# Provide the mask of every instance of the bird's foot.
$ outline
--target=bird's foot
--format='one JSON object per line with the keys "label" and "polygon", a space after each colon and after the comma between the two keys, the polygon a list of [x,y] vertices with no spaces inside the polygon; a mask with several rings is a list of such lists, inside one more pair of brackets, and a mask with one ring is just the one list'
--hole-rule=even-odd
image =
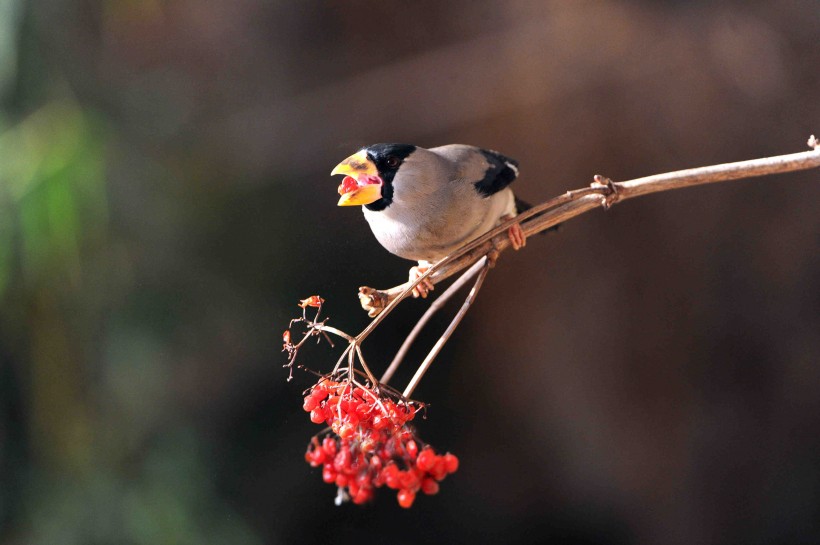
{"label": "bird's foot", "polygon": [[[428,293],[434,289],[434,285],[431,279],[428,277],[421,281],[413,290],[413,297],[416,298],[420,297],[425,298],[427,297]],[[414,282],[426,272],[429,268],[429,266],[424,266],[420,265],[411,267],[409,274],[409,281]]]}
{"label": "bird's foot", "polygon": [[362,285],[359,289],[358,295],[362,308],[369,313],[368,314],[371,318],[377,316],[392,300],[395,296],[391,298],[389,293]]}
{"label": "bird's foot", "polygon": [[[513,249],[518,250],[526,245],[526,235],[518,222],[509,227],[507,233]],[[506,215],[501,218],[503,222],[512,218],[512,216]]]}

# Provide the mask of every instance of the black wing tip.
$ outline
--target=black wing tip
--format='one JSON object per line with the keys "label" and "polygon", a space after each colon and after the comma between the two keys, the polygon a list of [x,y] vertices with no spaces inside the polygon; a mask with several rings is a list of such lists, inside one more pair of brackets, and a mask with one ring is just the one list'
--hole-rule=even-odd
{"label": "black wing tip", "polygon": [[480,152],[488,162],[489,166],[483,178],[474,184],[478,192],[484,197],[488,197],[502,190],[512,183],[517,177],[519,173],[517,161],[493,150],[480,149]]}

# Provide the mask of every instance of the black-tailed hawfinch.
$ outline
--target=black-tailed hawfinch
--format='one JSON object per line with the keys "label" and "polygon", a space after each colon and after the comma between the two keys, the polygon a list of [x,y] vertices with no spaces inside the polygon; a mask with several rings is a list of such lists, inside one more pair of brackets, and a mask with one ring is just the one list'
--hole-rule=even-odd
{"label": "black-tailed hawfinch", "polygon": [[[363,148],[337,165],[330,174],[346,175],[338,190],[341,196],[338,206],[361,205],[366,219],[378,241],[390,252],[401,257],[419,262],[419,266],[411,268],[410,279],[414,280],[431,265],[465,244],[526,209],[528,205],[517,199],[508,185],[518,176],[518,163],[500,153],[472,146],[455,144],[428,149],[406,144],[382,143]],[[521,227],[516,224],[508,231],[511,244],[517,250],[527,243]],[[417,287],[413,295],[425,297],[433,285],[429,280]]]}

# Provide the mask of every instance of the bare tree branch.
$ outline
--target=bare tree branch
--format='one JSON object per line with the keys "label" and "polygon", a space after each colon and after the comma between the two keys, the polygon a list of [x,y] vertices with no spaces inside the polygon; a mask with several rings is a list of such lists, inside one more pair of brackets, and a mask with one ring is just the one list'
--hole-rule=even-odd
{"label": "bare tree branch", "polygon": [[406,387],[402,395],[407,398],[411,395],[434,360],[466,314],[476,297],[491,266],[487,258],[481,261],[482,266],[476,281],[462,306],[445,331],[427,355]]}
{"label": "bare tree branch", "polygon": [[484,265],[480,260],[464,273],[453,283],[448,287],[446,291],[436,298],[414,327],[401,346],[399,350],[382,376],[380,380],[380,384],[387,384],[392,377],[421,331],[437,311],[441,309],[444,305],[458,290],[478,273]]}
{"label": "bare tree branch", "polygon": [[433,283],[438,283],[471,265],[490,252],[501,252],[510,245],[506,232],[511,225],[519,223],[528,237],[598,207],[607,208],[617,202],[653,193],[705,184],[744,179],[766,175],[812,169],[820,167],[820,139],[811,136],[808,143],[812,151],[683,170],[650,176],[622,182],[614,182],[602,176],[596,176],[590,187],[569,191],[532,208],[510,220],[503,223],[484,235],[469,243],[434,265],[418,279],[383,291],[363,286],[359,290],[360,303],[371,317],[377,316],[371,326],[383,319],[380,315],[384,309],[390,310],[425,278],[430,277]]}

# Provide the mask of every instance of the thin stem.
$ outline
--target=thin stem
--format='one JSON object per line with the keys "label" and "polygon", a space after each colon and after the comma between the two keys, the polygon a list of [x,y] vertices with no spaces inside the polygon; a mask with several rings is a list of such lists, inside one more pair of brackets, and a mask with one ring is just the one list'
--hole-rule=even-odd
{"label": "thin stem", "polygon": [[354,380],[353,379],[353,384],[361,388],[364,394],[370,396],[382,412],[383,415],[387,415],[388,413],[381,400],[379,396],[375,395],[370,389],[365,387]]}
{"label": "thin stem", "polygon": [[334,374],[338,371],[343,362],[345,358],[353,348],[353,342],[355,341],[350,341],[348,345],[342,353],[339,358],[331,373]]}
{"label": "thin stem", "polygon": [[355,348],[357,356],[358,354],[359,361],[373,387],[377,387],[379,383],[376,380],[374,376],[368,367],[363,356],[359,343],[355,343]]}
{"label": "thin stem", "polygon": [[317,331],[330,333],[336,335],[345,339],[349,342],[353,341],[353,337],[338,329],[333,327],[322,324],[317,324],[313,326]]}
{"label": "thin stem", "polygon": [[430,351],[409,383],[402,395],[407,398],[411,395],[437,355],[441,350],[469,309],[476,297],[478,292],[481,287],[490,267],[489,263],[485,262],[477,279],[461,308],[441,337]]}
{"label": "thin stem", "polygon": [[383,375],[380,380],[381,384],[387,384],[403,360],[416,338],[435,313],[442,308],[447,301],[464,285],[478,273],[485,262],[480,261],[475,264],[458,278],[453,284],[433,302],[416,324],[401,346],[399,350]]}
{"label": "thin stem", "polygon": [[[789,172],[814,168],[820,166],[820,147],[816,147],[813,151],[804,152],[758,159],[716,165],[682,170],[635,179],[616,184],[623,199],[635,197],[651,193],[710,183],[749,178],[778,173]],[[810,139],[810,145],[817,146],[816,141],[813,145]]]}

